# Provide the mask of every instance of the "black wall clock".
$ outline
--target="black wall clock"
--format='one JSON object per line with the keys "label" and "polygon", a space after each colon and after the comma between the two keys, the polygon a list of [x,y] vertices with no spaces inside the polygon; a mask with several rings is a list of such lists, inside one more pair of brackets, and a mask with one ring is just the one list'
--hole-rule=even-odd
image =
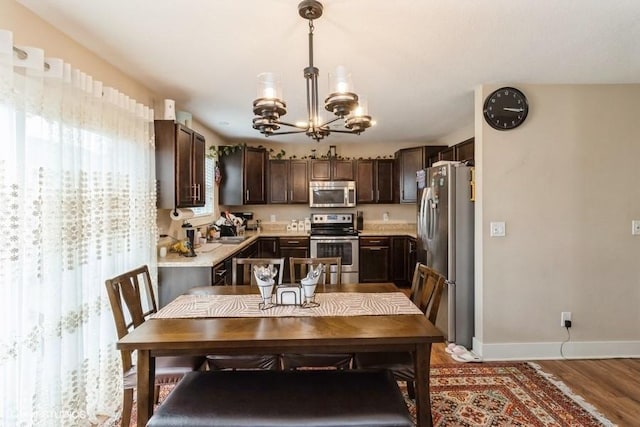
{"label": "black wall clock", "polygon": [[483,112],[484,117],[488,124],[495,129],[500,130],[508,130],[513,129],[521,125],[527,117],[529,107],[527,99],[523,92],[513,87],[504,87],[494,91],[485,99]]}

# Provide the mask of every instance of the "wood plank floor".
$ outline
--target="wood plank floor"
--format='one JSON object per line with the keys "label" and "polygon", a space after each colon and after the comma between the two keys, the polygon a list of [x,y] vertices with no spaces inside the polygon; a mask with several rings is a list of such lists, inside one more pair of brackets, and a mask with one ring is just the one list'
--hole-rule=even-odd
{"label": "wood plank floor", "polygon": [[[563,382],[576,394],[582,397],[612,422],[620,426],[640,426],[640,359],[630,359],[620,358],[614,359],[580,360],[556,360],[532,361],[541,366],[543,371],[553,375],[557,379]],[[442,364],[459,363],[452,360],[444,350],[444,344],[437,344],[432,347],[431,364]]]}

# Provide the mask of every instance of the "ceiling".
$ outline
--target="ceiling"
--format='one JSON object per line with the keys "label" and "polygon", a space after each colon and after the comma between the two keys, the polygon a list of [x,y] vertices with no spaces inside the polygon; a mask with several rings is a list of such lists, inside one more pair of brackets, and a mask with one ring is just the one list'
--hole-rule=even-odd
{"label": "ceiling", "polygon": [[[378,124],[360,136],[333,135],[326,139],[335,142],[431,142],[473,124],[473,91],[479,84],[640,83],[640,2],[636,0],[455,0],[323,0],[324,15],[314,22],[315,64],[320,70],[320,97],[322,103],[328,91],[327,76],[337,65],[346,65],[352,73],[356,92],[368,99],[369,111]],[[298,15],[297,0],[119,0],[97,1],[75,0],[17,0],[32,11],[86,47],[165,98],[176,99],[177,108],[193,113],[193,117],[227,139],[262,138],[252,127],[252,101],[257,97],[256,76],[263,71],[279,72],[288,109],[286,121],[293,122],[306,118],[304,70],[308,60],[307,44],[308,22]],[[270,141],[301,143],[310,141],[304,134],[273,137]]]}

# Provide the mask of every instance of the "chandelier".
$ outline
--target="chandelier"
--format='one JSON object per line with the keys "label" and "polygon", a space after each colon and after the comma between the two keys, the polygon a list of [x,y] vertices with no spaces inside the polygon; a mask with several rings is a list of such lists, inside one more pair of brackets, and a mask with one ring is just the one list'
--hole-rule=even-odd
{"label": "chandelier", "polygon": [[[273,73],[263,73],[258,76],[258,98],[253,101],[253,111],[256,116],[253,120],[253,128],[259,130],[264,136],[305,133],[314,140],[319,141],[333,132],[339,133],[360,134],[373,124],[371,118],[367,113],[367,105],[352,89],[351,77],[344,67],[339,66],[334,74],[329,76],[329,84],[331,92],[325,100],[325,109],[333,113],[336,117],[324,122],[320,122],[318,104],[318,78],[319,70],[314,66],[313,57],[313,33],[314,29],[313,20],[322,17],[323,7],[319,1],[313,0],[304,0],[298,4],[299,15],[309,21],[308,45],[309,51],[309,65],[304,70],[304,77],[306,81],[307,121],[295,124],[284,122],[279,119],[287,113],[286,104],[282,98],[280,83]],[[346,129],[329,128],[333,123],[342,119]],[[282,125],[297,129],[278,132]]]}

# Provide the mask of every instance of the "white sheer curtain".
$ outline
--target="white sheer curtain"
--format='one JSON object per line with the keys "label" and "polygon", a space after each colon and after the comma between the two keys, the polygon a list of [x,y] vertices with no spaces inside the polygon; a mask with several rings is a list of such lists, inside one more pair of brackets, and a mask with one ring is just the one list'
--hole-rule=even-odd
{"label": "white sheer curtain", "polygon": [[82,426],[111,424],[117,418],[122,396],[120,355],[115,348],[116,334],[104,287],[104,280],[145,263],[155,267],[156,222],[153,111],[55,58],[45,58],[42,49],[19,47],[29,55],[25,60],[13,51],[12,33],[0,30],[0,235],[3,239],[0,250],[0,426]]}

